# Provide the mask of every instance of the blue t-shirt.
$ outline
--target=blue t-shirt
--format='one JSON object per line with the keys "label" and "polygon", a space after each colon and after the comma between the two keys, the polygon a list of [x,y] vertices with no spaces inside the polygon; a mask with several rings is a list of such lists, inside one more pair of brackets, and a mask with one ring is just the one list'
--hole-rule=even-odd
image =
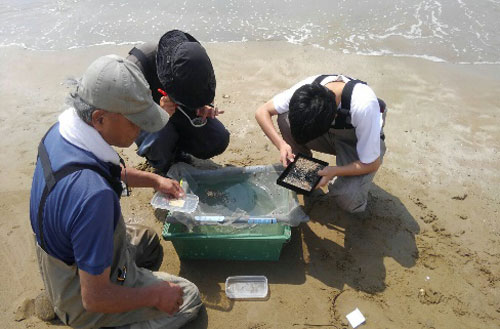
{"label": "blue t-shirt", "polygon": [[[45,247],[46,252],[69,265],[76,263],[78,268],[95,275],[101,274],[107,267],[111,266],[113,255],[113,240],[114,230],[121,214],[119,198],[103,177],[92,170],[84,169],[73,173],[65,177],[58,182],[47,198],[43,215],[43,227]],[[59,133],[59,126],[57,123],[47,135],[44,143],[50,159],[53,172],[67,165],[78,163],[97,165],[109,173],[111,164],[100,161],[91,153],[81,149],[65,140]],[[33,178],[30,203],[30,216],[32,228],[40,245],[40,238],[37,219],[39,203],[45,184],[42,165],[38,159]]]}

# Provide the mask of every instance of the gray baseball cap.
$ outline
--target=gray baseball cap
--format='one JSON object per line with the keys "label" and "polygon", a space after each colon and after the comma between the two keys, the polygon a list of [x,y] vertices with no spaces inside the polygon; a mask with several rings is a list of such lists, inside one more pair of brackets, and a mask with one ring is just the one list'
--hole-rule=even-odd
{"label": "gray baseball cap", "polygon": [[95,107],[110,112],[123,114],[128,119],[142,129],[148,132],[154,132],[163,128],[168,121],[169,117],[166,111],[153,101],[151,91],[148,84],[139,68],[133,63],[117,55],[107,55],[99,58],[92,63],[87,69],[83,76],[76,93],[85,101]]}

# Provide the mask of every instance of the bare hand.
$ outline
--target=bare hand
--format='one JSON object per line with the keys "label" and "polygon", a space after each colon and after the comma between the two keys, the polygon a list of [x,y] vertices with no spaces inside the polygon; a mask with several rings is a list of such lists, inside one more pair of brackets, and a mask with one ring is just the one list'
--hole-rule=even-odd
{"label": "bare hand", "polygon": [[155,189],[160,192],[165,194],[173,198],[179,198],[184,196],[184,192],[179,183],[175,180],[174,180],[167,178],[158,175],[156,184]]}
{"label": "bare hand", "polygon": [[224,110],[220,110],[216,107],[208,106],[210,105],[206,105],[202,107],[201,107],[196,110],[196,115],[204,119],[205,119],[208,117],[213,119],[214,118],[220,114],[224,114]]}
{"label": "bare hand", "polygon": [[169,314],[172,315],[178,312],[183,303],[183,291],[181,287],[176,284],[165,281],[152,287],[156,292],[158,297],[158,301],[155,306],[160,310]]}
{"label": "bare hand", "polygon": [[160,107],[162,107],[171,117],[175,112],[176,108],[176,104],[167,96],[162,96],[160,99]]}
{"label": "bare hand", "polygon": [[325,186],[326,185],[336,176],[335,171],[335,167],[329,166],[326,167],[322,169],[323,170],[318,171],[318,175],[322,176],[318,184],[317,184],[316,188],[320,188]]}
{"label": "bare hand", "polygon": [[280,148],[280,160],[283,165],[285,168],[294,160],[295,156],[292,152],[291,146],[284,142]]}

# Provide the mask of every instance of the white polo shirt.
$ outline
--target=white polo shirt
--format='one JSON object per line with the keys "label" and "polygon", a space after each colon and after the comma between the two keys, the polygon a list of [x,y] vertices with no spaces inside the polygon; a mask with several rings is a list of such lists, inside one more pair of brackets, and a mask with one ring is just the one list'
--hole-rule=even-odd
{"label": "white polo shirt", "polygon": [[[365,84],[358,83],[354,86],[351,98],[351,107],[350,111],[351,119],[351,123],[354,128],[357,139],[356,149],[359,158],[362,163],[370,163],[376,160],[380,155],[380,134],[383,122],[377,97],[371,88]],[[297,89],[306,84],[311,84],[319,75],[306,78],[290,88],[278,94],[273,97],[273,103],[276,110],[279,114],[285,113],[289,111],[289,103],[292,96]],[[343,75],[325,77],[320,83],[322,86],[334,81],[340,81],[347,82],[351,80]]]}

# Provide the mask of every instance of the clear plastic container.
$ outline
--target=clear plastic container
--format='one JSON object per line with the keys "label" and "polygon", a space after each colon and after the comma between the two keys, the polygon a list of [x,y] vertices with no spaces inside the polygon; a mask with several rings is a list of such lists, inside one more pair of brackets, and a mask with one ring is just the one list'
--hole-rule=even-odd
{"label": "clear plastic container", "polygon": [[226,279],[225,284],[225,292],[228,298],[233,299],[265,299],[268,294],[268,279],[264,276],[231,276]]}
{"label": "clear plastic container", "polygon": [[164,194],[160,192],[156,192],[151,201],[151,205],[155,208],[165,209],[173,212],[177,211],[178,212],[192,213],[197,208],[199,200],[198,196],[194,194],[189,193],[185,195],[185,197],[178,199],[170,199]]}

